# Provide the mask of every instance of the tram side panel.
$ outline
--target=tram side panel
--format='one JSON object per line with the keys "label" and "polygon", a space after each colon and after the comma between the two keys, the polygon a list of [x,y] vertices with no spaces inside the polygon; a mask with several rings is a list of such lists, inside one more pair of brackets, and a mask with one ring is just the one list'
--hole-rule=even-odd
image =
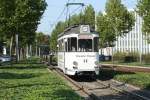
{"label": "tram side panel", "polygon": [[62,70],[64,72],[65,63],[65,59],[64,52],[58,52],[58,68]]}
{"label": "tram side panel", "polygon": [[66,74],[71,75],[75,75],[76,73],[85,72],[95,72],[97,74],[99,73],[99,69],[98,64],[95,63],[98,63],[99,59],[98,61],[98,53],[94,52],[71,52],[69,53],[65,53],[65,70]]}

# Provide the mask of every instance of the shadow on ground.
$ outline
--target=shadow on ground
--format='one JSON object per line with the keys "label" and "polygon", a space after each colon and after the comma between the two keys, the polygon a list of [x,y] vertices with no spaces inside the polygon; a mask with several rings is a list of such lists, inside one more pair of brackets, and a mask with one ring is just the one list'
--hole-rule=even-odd
{"label": "shadow on ground", "polygon": [[[102,81],[105,81],[113,79],[115,76],[115,75],[122,74],[128,74],[126,75],[132,74],[136,74],[133,72],[122,72],[110,70],[101,70],[98,76],[86,75],[82,75],[76,76],[78,75],[74,76],[69,76],[74,80],[80,82],[92,82],[97,80],[95,79],[98,79]],[[129,79],[128,81],[130,81]]]}
{"label": "shadow on ground", "polygon": [[52,94],[50,93],[46,93],[40,94],[43,96],[41,97],[50,98],[48,99],[52,98],[58,100],[58,99],[61,100],[85,100],[80,98],[83,98],[81,97],[72,90],[68,89],[56,89]]}
{"label": "shadow on ground", "polygon": [[132,74],[136,74],[133,72],[124,72],[111,70],[102,70],[104,69],[100,70],[100,72],[98,76],[97,75],[97,79],[102,80],[100,81],[105,81],[113,79],[116,75],[120,75],[125,74],[123,75],[128,74],[126,75]]}
{"label": "shadow on ground", "polygon": [[97,80],[92,76],[88,75],[82,75],[80,76],[70,76],[72,79],[78,82],[93,82]]}
{"label": "shadow on ground", "polygon": [[43,64],[38,64],[32,65],[34,64],[29,64],[27,65],[20,65],[6,66],[0,66],[0,69],[39,69],[46,68],[48,67],[41,65]]}
{"label": "shadow on ground", "polygon": [[33,74],[26,73],[20,74],[7,72],[1,72],[0,75],[0,79],[28,79],[36,77],[38,77],[42,74],[38,75],[40,74],[35,74],[31,73]]}
{"label": "shadow on ground", "polygon": [[[4,89],[15,88],[13,89],[18,88],[26,87],[29,88],[34,86],[35,87],[42,86],[46,86],[50,84],[41,83],[43,84],[39,83],[33,84],[23,84],[22,82],[22,84],[11,86],[7,85],[0,87],[0,89]],[[0,81],[0,83],[1,83],[1,82]]]}

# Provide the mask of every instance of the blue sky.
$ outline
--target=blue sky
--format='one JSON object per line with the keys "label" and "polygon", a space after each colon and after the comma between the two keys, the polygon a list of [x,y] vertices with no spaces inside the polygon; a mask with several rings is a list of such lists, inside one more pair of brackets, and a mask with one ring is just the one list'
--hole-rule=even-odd
{"label": "blue sky", "polygon": [[[49,34],[49,36],[51,32],[54,27],[53,24],[57,22],[58,21],[63,20],[65,19],[65,15],[63,14],[59,20],[57,20],[58,16],[60,15],[64,8],[66,3],[69,0],[46,0],[46,1],[48,5],[46,10],[41,20],[41,24],[38,26],[38,30],[36,31],[41,32],[42,32],[46,34]],[[86,4],[87,5],[91,4],[94,8],[96,12],[103,11],[104,11],[105,7],[105,4],[107,0],[70,0],[70,2],[81,2]],[[125,4],[125,5],[128,9],[132,9],[136,7],[136,1],[138,0],[122,0],[123,4]],[[71,8],[72,10],[76,8],[74,7]],[[76,11],[78,12],[81,10]]]}

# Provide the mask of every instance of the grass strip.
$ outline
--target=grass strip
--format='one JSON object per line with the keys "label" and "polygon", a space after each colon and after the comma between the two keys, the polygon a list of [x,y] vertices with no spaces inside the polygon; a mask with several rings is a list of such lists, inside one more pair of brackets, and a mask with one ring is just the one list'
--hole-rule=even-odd
{"label": "grass strip", "polygon": [[71,88],[67,86],[65,82],[58,76],[53,73],[51,73],[47,70],[45,65],[39,64],[33,64],[29,63],[31,64],[15,64],[12,66],[0,66],[0,99],[5,100],[19,100],[17,99],[26,100],[78,100],[83,99],[75,93]]}

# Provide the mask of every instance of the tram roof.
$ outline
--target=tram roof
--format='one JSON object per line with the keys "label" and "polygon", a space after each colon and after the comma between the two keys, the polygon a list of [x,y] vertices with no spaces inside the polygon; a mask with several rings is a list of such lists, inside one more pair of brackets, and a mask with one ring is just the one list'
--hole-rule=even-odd
{"label": "tram roof", "polygon": [[[63,32],[57,36],[60,37],[64,35],[73,34],[88,34],[92,33],[97,34],[97,32],[95,32],[92,28],[91,29],[89,25],[76,25],[72,26],[64,30],[64,32]],[[87,31],[89,31],[84,33],[81,28],[84,28],[82,27],[87,27]]]}

